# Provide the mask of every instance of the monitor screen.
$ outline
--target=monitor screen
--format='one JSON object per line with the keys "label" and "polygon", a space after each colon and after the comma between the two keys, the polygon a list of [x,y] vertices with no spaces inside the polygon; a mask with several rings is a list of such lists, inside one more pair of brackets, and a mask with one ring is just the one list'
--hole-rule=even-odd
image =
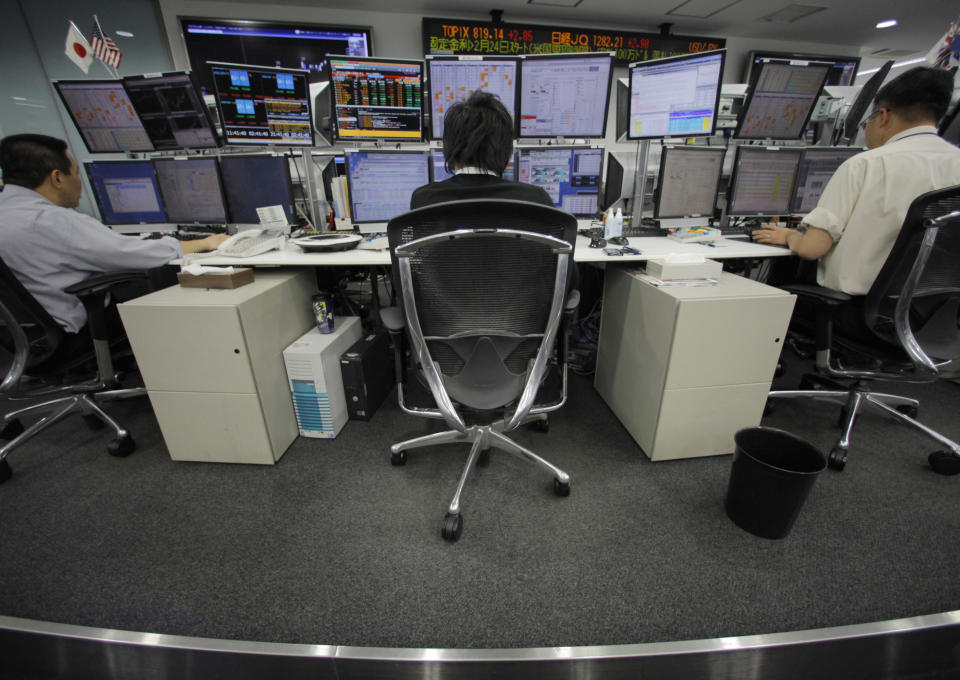
{"label": "monitor screen", "polygon": [[250,145],[313,146],[312,121],[306,71],[293,70],[222,63],[209,63],[215,84],[214,96],[222,125],[224,139],[227,144]]}
{"label": "monitor screen", "polygon": [[169,159],[155,159],[153,163],[168,218],[172,222],[180,222],[223,223],[227,222],[225,205],[216,160],[211,158]]}
{"label": "monitor screen", "polygon": [[385,222],[409,210],[411,197],[414,190],[429,183],[428,154],[424,152],[384,151],[365,151],[346,153],[348,186],[353,222]]}
{"label": "monitor screen", "polygon": [[863,84],[845,116],[842,131],[842,136],[847,143],[855,138],[859,130],[859,124],[863,118],[893,66],[894,60],[888,60]]}
{"label": "monitor screen", "polygon": [[393,141],[420,141],[423,136],[422,90],[423,80],[423,62],[419,61],[331,56],[328,61],[332,91],[334,136],[339,139],[387,139]]}
{"label": "monitor screen", "polygon": [[539,186],[549,194],[556,207],[576,215],[592,216],[598,213],[600,178],[604,149],[598,148],[545,147],[533,149],[519,149],[518,181]]}
{"label": "monitor screen", "polygon": [[794,184],[802,153],[800,148],[785,148],[737,146],[728,200],[728,215],[752,215],[777,216],[790,214],[790,203]]}
{"label": "monitor screen", "polygon": [[947,141],[955,145],[960,145],[960,100],[953,107],[938,124],[938,132]]}
{"label": "monitor screen", "polygon": [[153,151],[154,147],[120,80],[80,80],[76,81],[55,81],[54,84],[90,153],[107,153],[145,151]]}
{"label": "monitor screen", "polygon": [[255,224],[260,223],[256,208],[277,205],[282,206],[288,222],[293,222],[293,203],[288,161],[284,156],[261,155],[251,156],[237,156],[227,155],[220,158],[220,167],[224,189],[231,222],[242,224]]}
{"label": "monitor screen", "polygon": [[322,80],[327,54],[367,56],[372,53],[370,28],[364,28],[295,23],[180,17],[181,29],[192,70],[197,76],[203,93],[213,94],[213,81],[205,63],[213,61],[272,66],[309,71],[311,82]]}
{"label": "monitor screen", "polygon": [[751,87],[742,111],[735,137],[746,139],[799,139],[822,90],[829,66],[824,64],[802,62],[786,64],[767,61],[762,64],[756,83]]}
{"label": "monitor screen", "polygon": [[162,204],[158,186],[151,161],[98,161],[84,164],[101,216],[101,221],[107,225],[150,223],[162,223],[168,221]]}
{"label": "monitor screen", "polygon": [[466,56],[455,57],[428,57],[429,77],[428,83],[431,119],[431,134],[434,139],[442,139],[444,117],[449,107],[457,102],[464,101],[476,90],[482,90],[496,96],[509,112],[513,121],[517,119],[518,58]]}
{"label": "monitor screen", "polygon": [[610,53],[574,53],[559,55],[526,55],[521,61],[519,137],[566,137],[599,138],[605,135],[606,123],[612,75],[612,57]]}
{"label": "monitor screen", "polygon": [[629,139],[638,139],[680,136],[712,135],[715,129],[725,53],[721,50],[635,63],[630,65],[630,102],[627,135]]}
{"label": "monitor screen", "polygon": [[206,107],[190,73],[181,72],[150,76],[135,76],[124,78],[123,83],[131,102],[156,150],[209,148],[218,146],[218,139]]}
{"label": "monitor screen", "polygon": [[862,152],[861,148],[841,147],[834,148],[824,147],[817,147],[804,149],[797,174],[791,206],[793,213],[800,214],[808,213],[815,208],[827,183],[839,166],[847,159]]}
{"label": "monitor screen", "polygon": [[726,149],[719,147],[666,146],[661,152],[659,181],[654,202],[654,218],[713,217]]}
{"label": "monitor screen", "polygon": [[750,83],[751,77],[756,75],[756,71],[765,60],[772,60],[781,63],[789,63],[796,60],[805,61],[825,62],[830,64],[826,82],[827,85],[852,86],[860,64],[860,57],[848,56],[836,56],[800,53],[793,53],[758,51],[752,51],[748,57],[746,74],[743,82]]}
{"label": "monitor screen", "polygon": [[[442,149],[435,149],[431,151],[431,182],[439,182],[448,179],[454,175],[446,170],[445,159]],[[502,179],[509,181],[516,181],[515,172],[515,159],[512,154],[502,175]]]}

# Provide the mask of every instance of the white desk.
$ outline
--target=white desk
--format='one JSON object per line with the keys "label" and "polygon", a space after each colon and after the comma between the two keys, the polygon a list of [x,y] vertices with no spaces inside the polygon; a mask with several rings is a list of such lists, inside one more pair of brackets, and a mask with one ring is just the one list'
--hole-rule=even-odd
{"label": "white desk", "polygon": [[[715,248],[698,243],[680,243],[664,237],[629,238],[629,245],[641,251],[641,255],[608,256],[601,248],[589,248],[590,239],[578,235],[574,258],[576,262],[613,263],[636,262],[675,253],[695,253],[711,259],[754,258],[765,258],[791,255],[790,251],[784,247],[764,245],[740,239],[722,239]],[[218,256],[193,257],[187,258],[200,264],[220,266],[230,265],[243,266],[390,266],[390,256],[388,250],[367,250],[356,248],[350,250],[330,253],[304,253],[297,247],[288,244],[285,250],[274,251],[247,258],[237,258]],[[182,264],[183,259],[176,259],[171,264]]]}

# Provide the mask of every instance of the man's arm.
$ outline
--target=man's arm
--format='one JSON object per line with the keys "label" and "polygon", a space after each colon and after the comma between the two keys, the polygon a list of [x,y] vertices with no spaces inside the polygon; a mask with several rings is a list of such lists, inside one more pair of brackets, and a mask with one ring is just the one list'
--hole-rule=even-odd
{"label": "man's arm", "polygon": [[225,234],[213,234],[205,238],[185,241],[181,241],[180,244],[185,254],[215,250],[215,249],[229,237]]}
{"label": "man's arm", "polygon": [[794,253],[803,259],[810,260],[818,259],[828,253],[834,244],[833,237],[826,231],[809,225],[804,233],[794,229],[765,223],[761,228],[753,232],[752,239],[762,243],[776,245],[785,245]]}

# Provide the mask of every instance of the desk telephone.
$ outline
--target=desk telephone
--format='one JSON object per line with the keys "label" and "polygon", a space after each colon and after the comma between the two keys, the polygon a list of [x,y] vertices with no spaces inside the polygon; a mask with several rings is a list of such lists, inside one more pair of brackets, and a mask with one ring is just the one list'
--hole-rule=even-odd
{"label": "desk telephone", "polygon": [[285,237],[265,229],[249,229],[237,233],[225,240],[212,254],[235,257],[249,257],[282,247]]}

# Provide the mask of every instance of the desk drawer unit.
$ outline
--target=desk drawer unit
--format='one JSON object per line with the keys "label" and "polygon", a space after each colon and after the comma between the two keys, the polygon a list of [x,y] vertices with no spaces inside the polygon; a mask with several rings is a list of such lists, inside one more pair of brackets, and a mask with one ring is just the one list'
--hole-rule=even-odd
{"label": "desk drawer unit", "polygon": [[698,287],[656,287],[642,280],[626,269],[608,267],[606,271],[595,387],[651,461],[732,453],[734,432],[759,423],[794,303],[794,295],[752,280],[724,273],[717,285]]}
{"label": "desk drawer unit", "polygon": [[282,356],[283,350],[314,325],[310,298],[317,289],[313,269],[294,269],[280,271],[257,271],[254,282],[236,289],[202,289],[174,286],[119,305],[119,310],[171,457],[175,460],[272,464],[281,457],[298,433]]}

